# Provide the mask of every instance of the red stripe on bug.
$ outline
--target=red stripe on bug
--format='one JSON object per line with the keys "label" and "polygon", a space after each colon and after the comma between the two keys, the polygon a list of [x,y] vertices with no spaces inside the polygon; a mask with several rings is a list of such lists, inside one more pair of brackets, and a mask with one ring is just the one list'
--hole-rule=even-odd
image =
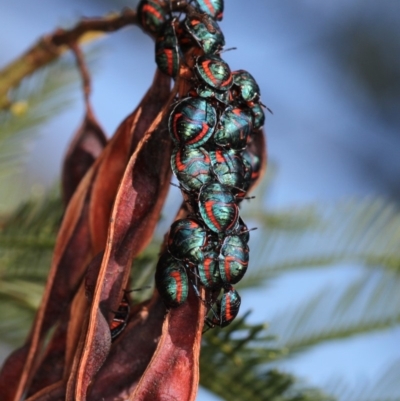
{"label": "red stripe on bug", "polygon": [[221,229],[221,226],[219,222],[216,218],[213,212],[213,206],[217,204],[218,203],[213,201],[209,201],[205,203],[205,208],[207,216],[211,221],[211,222],[218,231],[222,230]]}
{"label": "red stripe on bug", "polygon": [[215,10],[211,2],[209,1],[211,0],[205,0],[205,3],[210,11],[210,12],[213,16],[215,14]]}
{"label": "red stripe on bug", "polygon": [[171,273],[171,276],[174,280],[175,278],[176,286],[177,289],[176,294],[177,302],[180,303],[182,299],[182,285],[181,274],[178,272],[176,271]]}
{"label": "red stripe on bug", "polygon": [[203,69],[207,76],[214,84],[214,85],[218,86],[219,82],[218,81],[210,70],[209,65],[211,62],[211,60],[205,60],[202,64]]}
{"label": "red stripe on bug", "polygon": [[210,280],[211,276],[210,271],[210,266],[212,262],[212,258],[206,258],[204,261],[204,270],[206,274],[207,279]]}
{"label": "red stripe on bug", "polygon": [[217,150],[215,154],[216,156],[216,161],[219,163],[223,163],[225,160],[222,154],[222,151],[221,150]]}
{"label": "red stripe on bug", "polygon": [[230,74],[228,79],[222,82],[220,86],[222,87],[229,86],[230,86],[233,79],[232,75]]}
{"label": "red stripe on bug", "polygon": [[182,172],[185,168],[185,164],[183,164],[181,156],[181,150],[179,150],[176,154],[175,159],[175,163],[177,168],[179,172]]}
{"label": "red stripe on bug", "polygon": [[189,145],[200,141],[205,137],[208,132],[209,128],[210,128],[206,123],[202,123],[202,129],[198,134],[198,135],[191,140],[186,143],[189,144]]}
{"label": "red stripe on bug", "polygon": [[164,19],[163,15],[161,15],[155,7],[149,4],[147,4],[143,6],[142,12],[147,12],[150,14],[151,14],[157,18],[157,19],[162,20]]}
{"label": "red stripe on bug", "polygon": [[168,73],[171,77],[173,74],[173,50],[171,49],[164,49],[164,54],[166,55],[167,61],[167,67]]}
{"label": "red stripe on bug", "polygon": [[225,317],[227,321],[229,321],[235,317],[232,313],[231,301],[229,297],[227,297],[226,302],[226,310]]}
{"label": "red stripe on bug", "polygon": [[227,278],[227,280],[229,283],[231,279],[230,268],[230,263],[233,261],[235,261],[235,258],[232,256],[226,256],[224,262],[224,266],[225,274]]}

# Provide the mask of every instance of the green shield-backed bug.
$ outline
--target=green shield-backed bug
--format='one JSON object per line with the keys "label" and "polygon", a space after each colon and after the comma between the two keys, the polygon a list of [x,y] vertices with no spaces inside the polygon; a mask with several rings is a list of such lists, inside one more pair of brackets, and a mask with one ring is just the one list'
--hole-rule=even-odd
{"label": "green shield-backed bug", "polygon": [[244,275],[247,269],[249,260],[249,248],[239,235],[233,235],[225,238],[220,250],[219,260],[219,264],[221,279],[224,283],[234,284],[240,281]]}
{"label": "green shield-backed bug", "polygon": [[245,148],[247,144],[247,140],[253,128],[252,117],[247,108],[245,109],[238,107],[228,106],[221,116],[213,137],[214,143],[222,147],[227,147],[236,150],[241,150]]}
{"label": "green shield-backed bug", "polygon": [[205,184],[212,180],[211,169],[211,161],[208,152],[201,148],[190,148],[184,147],[182,148],[178,147],[173,151],[171,159],[171,166],[175,175],[184,189],[198,191]]}
{"label": "green shield-backed bug", "polygon": [[209,229],[217,233],[230,233],[236,228],[239,216],[239,210],[234,196],[228,187],[216,182],[212,182],[203,186],[200,191],[198,204],[201,217]]}
{"label": "green shield-backed bug", "polygon": [[198,44],[203,50],[205,54],[212,54],[221,51],[225,43],[224,35],[220,29],[218,23],[212,19],[209,15],[203,14],[201,17],[197,16],[188,16],[185,21],[185,25],[187,30]]}
{"label": "green shield-backed bug", "polygon": [[153,33],[158,33],[163,26],[166,20],[166,14],[165,5],[164,1],[150,0],[142,0],[138,6],[138,20],[141,24],[144,30]]}
{"label": "green shield-backed bug", "polygon": [[209,101],[203,98],[199,98],[187,97],[177,103],[172,111],[170,115],[168,124],[170,133],[172,138],[176,143],[189,148],[193,148],[198,147],[205,143],[212,135],[216,124],[217,116],[216,111]]}
{"label": "green shield-backed bug", "polygon": [[237,291],[231,286],[227,286],[224,290],[222,297],[215,303],[216,310],[212,309],[213,315],[211,318],[206,318],[206,323],[210,328],[217,326],[224,327],[230,324],[236,317],[239,311],[241,303],[241,298]]}
{"label": "green shield-backed bug", "polygon": [[156,286],[163,300],[167,307],[176,307],[184,303],[187,299],[189,288],[189,282],[185,267],[180,262],[174,258],[166,251],[160,258],[157,267],[155,279],[156,281]]}
{"label": "green shield-backed bug", "polygon": [[207,242],[207,233],[204,227],[201,226],[196,220],[190,219],[181,219],[174,222],[171,227],[168,239],[168,250],[177,259],[190,263],[197,264],[203,261],[203,250]]}

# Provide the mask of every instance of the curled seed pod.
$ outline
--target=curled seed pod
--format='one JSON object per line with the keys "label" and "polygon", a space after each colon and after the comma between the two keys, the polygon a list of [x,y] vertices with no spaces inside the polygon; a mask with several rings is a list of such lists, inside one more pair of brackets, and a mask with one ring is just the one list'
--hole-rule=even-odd
{"label": "curled seed pod", "polygon": [[180,58],[178,40],[176,36],[174,25],[174,20],[165,24],[156,40],[155,47],[155,60],[157,65],[160,70],[171,77],[175,78],[179,70],[179,66]]}
{"label": "curled seed pod", "polygon": [[222,20],[223,16],[224,6],[224,1],[222,0],[196,0],[196,3],[197,7],[201,12],[206,13],[212,17],[213,18],[219,21]]}
{"label": "curled seed pod", "polygon": [[241,303],[241,299],[237,291],[231,286],[227,286],[224,290],[224,293],[220,299],[216,303],[216,310],[213,310],[213,315],[210,319],[206,319],[206,323],[211,327],[219,326],[220,327],[224,327],[230,324],[234,320],[238,313]]}
{"label": "curled seed pod", "polygon": [[225,91],[229,90],[233,83],[233,79],[231,71],[227,63],[218,56],[216,55],[205,55],[200,57],[196,60],[196,64],[194,70],[199,79],[204,83],[210,87],[219,91]]}
{"label": "curled seed pod", "polygon": [[233,83],[239,88],[241,96],[245,102],[251,102],[256,99],[260,98],[260,89],[256,81],[252,75],[248,72],[244,70],[238,70],[233,72],[232,71],[233,79]]}
{"label": "curled seed pod", "polygon": [[187,274],[185,268],[181,263],[166,252],[160,258],[157,266],[155,280],[156,278],[156,286],[163,300],[167,307],[176,307],[182,304],[187,300],[189,285]]}
{"label": "curled seed pod", "polygon": [[195,16],[188,16],[185,21],[185,25],[187,30],[198,44],[203,50],[205,54],[213,54],[221,51],[225,43],[224,36],[217,22],[212,19],[209,15],[203,13],[202,18]]}
{"label": "curled seed pod", "polygon": [[166,20],[166,14],[165,5],[164,1],[154,0],[142,0],[139,4],[137,9],[138,19],[142,26],[144,30],[153,33],[158,33],[163,26]]}
{"label": "curled seed pod", "polygon": [[211,172],[211,162],[209,154],[202,148],[197,148],[193,149],[185,147],[181,148],[178,147],[173,151],[171,159],[171,166],[174,173],[180,183],[185,189],[197,191],[205,184],[211,181],[212,177]]}
{"label": "curled seed pod", "polygon": [[247,110],[238,107],[229,106],[223,113],[220,118],[218,126],[213,137],[215,144],[222,147],[227,147],[236,150],[243,150],[246,146],[248,137],[253,129],[252,121],[252,117]]}
{"label": "curled seed pod", "polygon": [[214,289],[222,284],[220,275],[218,259],[218,253],[213,250],[204,253],[204,257],[203,260],[197,267],[198,272],[201,283],[207,288]]}
{"label": "curled seed pod", "polygon": [[229,188],[221,184],[215,182],[203,186],[200,192],[198,205],[200,214],[205,223],[209,229],[217,233],[225,233],[227,234],[235,230],[238,221],[239,213],[238,207],[235,201],[235,197],[232,193]]}
{"label": "curled seed pod", "polygon": [[245,183],[246,175],[246,170],[241,155],[235,151],[230,149],[226,150],[224,149],[218,149],[214,151],[210,151],[210,155],[213,171],[219,183],[230,187],[233,193],[245,192],[243,188],[249,184]]}
{"label": "curled seed pod", "polygon": [[168,239],[168,251],[177,259],[191,263],[197,264],[203,262],[203,250],[207,242],[207,232],[196,220],[190,219],[182,219],[174,222],[171,227]]}
{"label": "curled seed pod", "polygon": [[170,115],[168,124],[170,133],[172,138],[176,143],[189,148],[193,148],[198,147],[205,143],[211,136],[215,127],[217,118],[216,111],[212,105],[206,99],[187,97],[177,103],[172,111]]}
{"label": "curled seed pod", "polygon": [[219,261],[219,265],[221,280],[225,283],[234,284],[240,281],[244,275],[247,269],[249,260],[249,248],[239,235],[233,235],[225,238],[220,250]]}

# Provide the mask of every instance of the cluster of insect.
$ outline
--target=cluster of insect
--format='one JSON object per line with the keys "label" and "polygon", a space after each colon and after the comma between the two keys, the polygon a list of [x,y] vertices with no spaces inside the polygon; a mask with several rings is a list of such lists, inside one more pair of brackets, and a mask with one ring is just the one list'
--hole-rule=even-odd
{"label": "cluster of insect", "polygon": [[[171,167],[177,179],[190,212],[188,217],[174,222],[169,232],[167,250],[160,256],[156,272],[156,286],[168,309],[177,307],[186,302],[191,286],[200,298],[200,286],[204,287],[210,299],[202,299],[209,307],[210,311],[206,321],[209,327],[225,326],[231,323],[238,314],[241,298],[233,286],[241,280],[247,270],[249,259],[249,231],[239,215],[239,205],[252,183],[258,178],[260,171],[260,159],[249,151],[248,145],[264,124],[265,117],[260,98],[260,89],[251,74],[243,70],[231,71],[227,63],[220,56],[225,44],[224,37],[217,22],[223,15],[223,0],[201,0],[185,2],[152,0],[142,0],[138,7],[138,16],[143,29],[156,36],[155,57],[159,69],[175,79],[181,72],[182,65],[186,66],[190,76],[185,81],[191,83],[186,95],[181,97],[173,104],[168,121],[168,129],[175,146],[171,159]],[[116,320],[114,331],[119,331],[120,325]]]}

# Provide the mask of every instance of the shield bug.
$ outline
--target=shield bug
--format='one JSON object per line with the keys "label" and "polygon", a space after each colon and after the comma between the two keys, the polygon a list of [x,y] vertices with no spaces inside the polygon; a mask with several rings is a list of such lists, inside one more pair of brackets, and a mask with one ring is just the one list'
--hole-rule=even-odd
{"label": "shield bug", "polygon": [[205,98],[199,98],[187,97],[177,103],[172,111],[170,115],[168,124],[170,133],[173,140],[180,145],[190,148],[198,147],[205,143],[212,135],[215,127],[217,118],[216,111],[212,105]]}
{"label": "shield bug", "polygon": [[218,149],[214,151],[210,151],[210,155],[213,171],[219,182],[224,185],[229,186],[234,193],[244,192],[243,188],[245,185],[245,178],[246,170],[241,156],[236,151],[229,149]]}
{"label": "shield bug", "polygon": [[152,33],[156,33],[160,31],[164,24],[166,20],[166,15],[165,4],[163,1],[151,0],[143,0],[139,3],[137,11],[138,15],[138,20],[141,24],[144,30]]}
{"label": "shield bug", "polygon": [[265,114],[261,105],[257,103],[251,107],[251,112],[253,119],[253,129],[256,130],[262,128],[265,122]]}
{"label": "shield bug", "polygon": [[167,253],[164,253],[160,258],[158,263],[155,277],[157,289],[167,307],[176,307],[184,303],[187,299],[189,288],[189,282],[185,267],[177,260]]}
{"label": "shield bug", "polygon": [[197,265],[198,274],[201,282],[206,288],[214,289],[222,284],[220,275],[218,259],[218,253],[212,250],[204,253],[204,257],[202,262]]}
{"label": "shield bug", "polygon": [[176,258],[180,260],[195,264],[201,263],[203,260],[203,250],[207,242],[207,232],[196,220],[190,219],[181,219],[174,222],[171,227],[168,239],[168,248],[170,253]]}
{"label": "shield bug", "polygon": [[242,153],[243,158],[248,164],[251,168],[251,174],[250,183],[252,183],[256,181],[260,175],[261,171],[261,162],[260,158],[253,153],[251,152],[247,149],[245,149]]}
{"label": "shield bug", "polygon": [[239,235],[233,235],[225,238],[220,250],[219,261],[219,267],[222,281],[230,284],[234,284],[240,281],[244,275],[247,269],[249,260],[249,248]]}
{"label": "shield bug", "polygon": [[232,72],[233,78],[233,82],[239,89],[241,96],[245,102],[251,102],[259,98],[260,94],[260,90],[258,85],[254,78],[251,74],[244,70],[240,70]]}
{"label": "shield bug", "polygon": [[211,162],[209,154],[202,148],[196,148],[192,149],[187,147],[181,148],[178,147],[173,151],[171,159],[171,166],[174,173],[180,183],[185,189],[197,191],[205,184],[212,180],[211,169]]}
{"label": "shield bug", "polygon": [[155,60],[157,65],[161,71],[170,76],[175,78],[179,70],[179,48],[174,26],[175,23],[174,20],[167,23],[162,29],[162,31],[156,40],[155,49]]}
{"label": "shield bug", "polygon": [[213,18],[219,21],[222,20],[223,16],[224,6],[224,1],[222,0],[196,0],[197,7],[201,12],[206,13],[212,17]]}
{"label": "shield bug", "polygon": [[117,311],[115,312],[114,317],[110,325],[111,338],[113,342],[122,332],[126,327],[129,316],[130,311],[130,307],[129,300],[125,293],[120,304]]}
{"label": "shield bug", "polygon": [[228,286],[224,289],[224,293],[220,299],[215,304],[217,310],[213,310],[213,315],[211,318],[207,318],[206,322],[211,328],[217,326],[224,327],[230,324],[236,317],[239,311],[241,300],[240,296],[236,290],[232,286]]}
{"label": "shield bug", "polygon": [[235,202],[235,197],[232,193],[229,188],[217,182],[213,182],[203,186],[200,191],[198,204],[200,215],[209,229],[217,233],[228,233],[233,231],[236,227],[239,215],[239,210],[237,205]]}
{"label": "shield bug", "polygon": [[225,43],[224,36],[217,22],[212,19],[208,14],[204,14],[200,16],[195,15],[187,16],[185,23],[186,28],[189,33],[203,50],[205,54],[212,54],[221,51]]}
{"label": "shield bug", "polygon": [[233,77],[228,64],[217,55],[205,55],[200,57],[196,60],[196,64],[194,70],[199,79],[203,82],[208,86],[216,90],[221,91],[225,91],[229,90],[232,85],[233,81]]}
{"label": "shield bug", "polygon": [[243,150],[246,146],[248,137],[253,129],[252,121],[252,117],[248,111],[239,107],[228,106],[223,113],[220,118],[217,129],[215,131],[213,139],[216,144],[222,147],[227,147],[236,150]]}

